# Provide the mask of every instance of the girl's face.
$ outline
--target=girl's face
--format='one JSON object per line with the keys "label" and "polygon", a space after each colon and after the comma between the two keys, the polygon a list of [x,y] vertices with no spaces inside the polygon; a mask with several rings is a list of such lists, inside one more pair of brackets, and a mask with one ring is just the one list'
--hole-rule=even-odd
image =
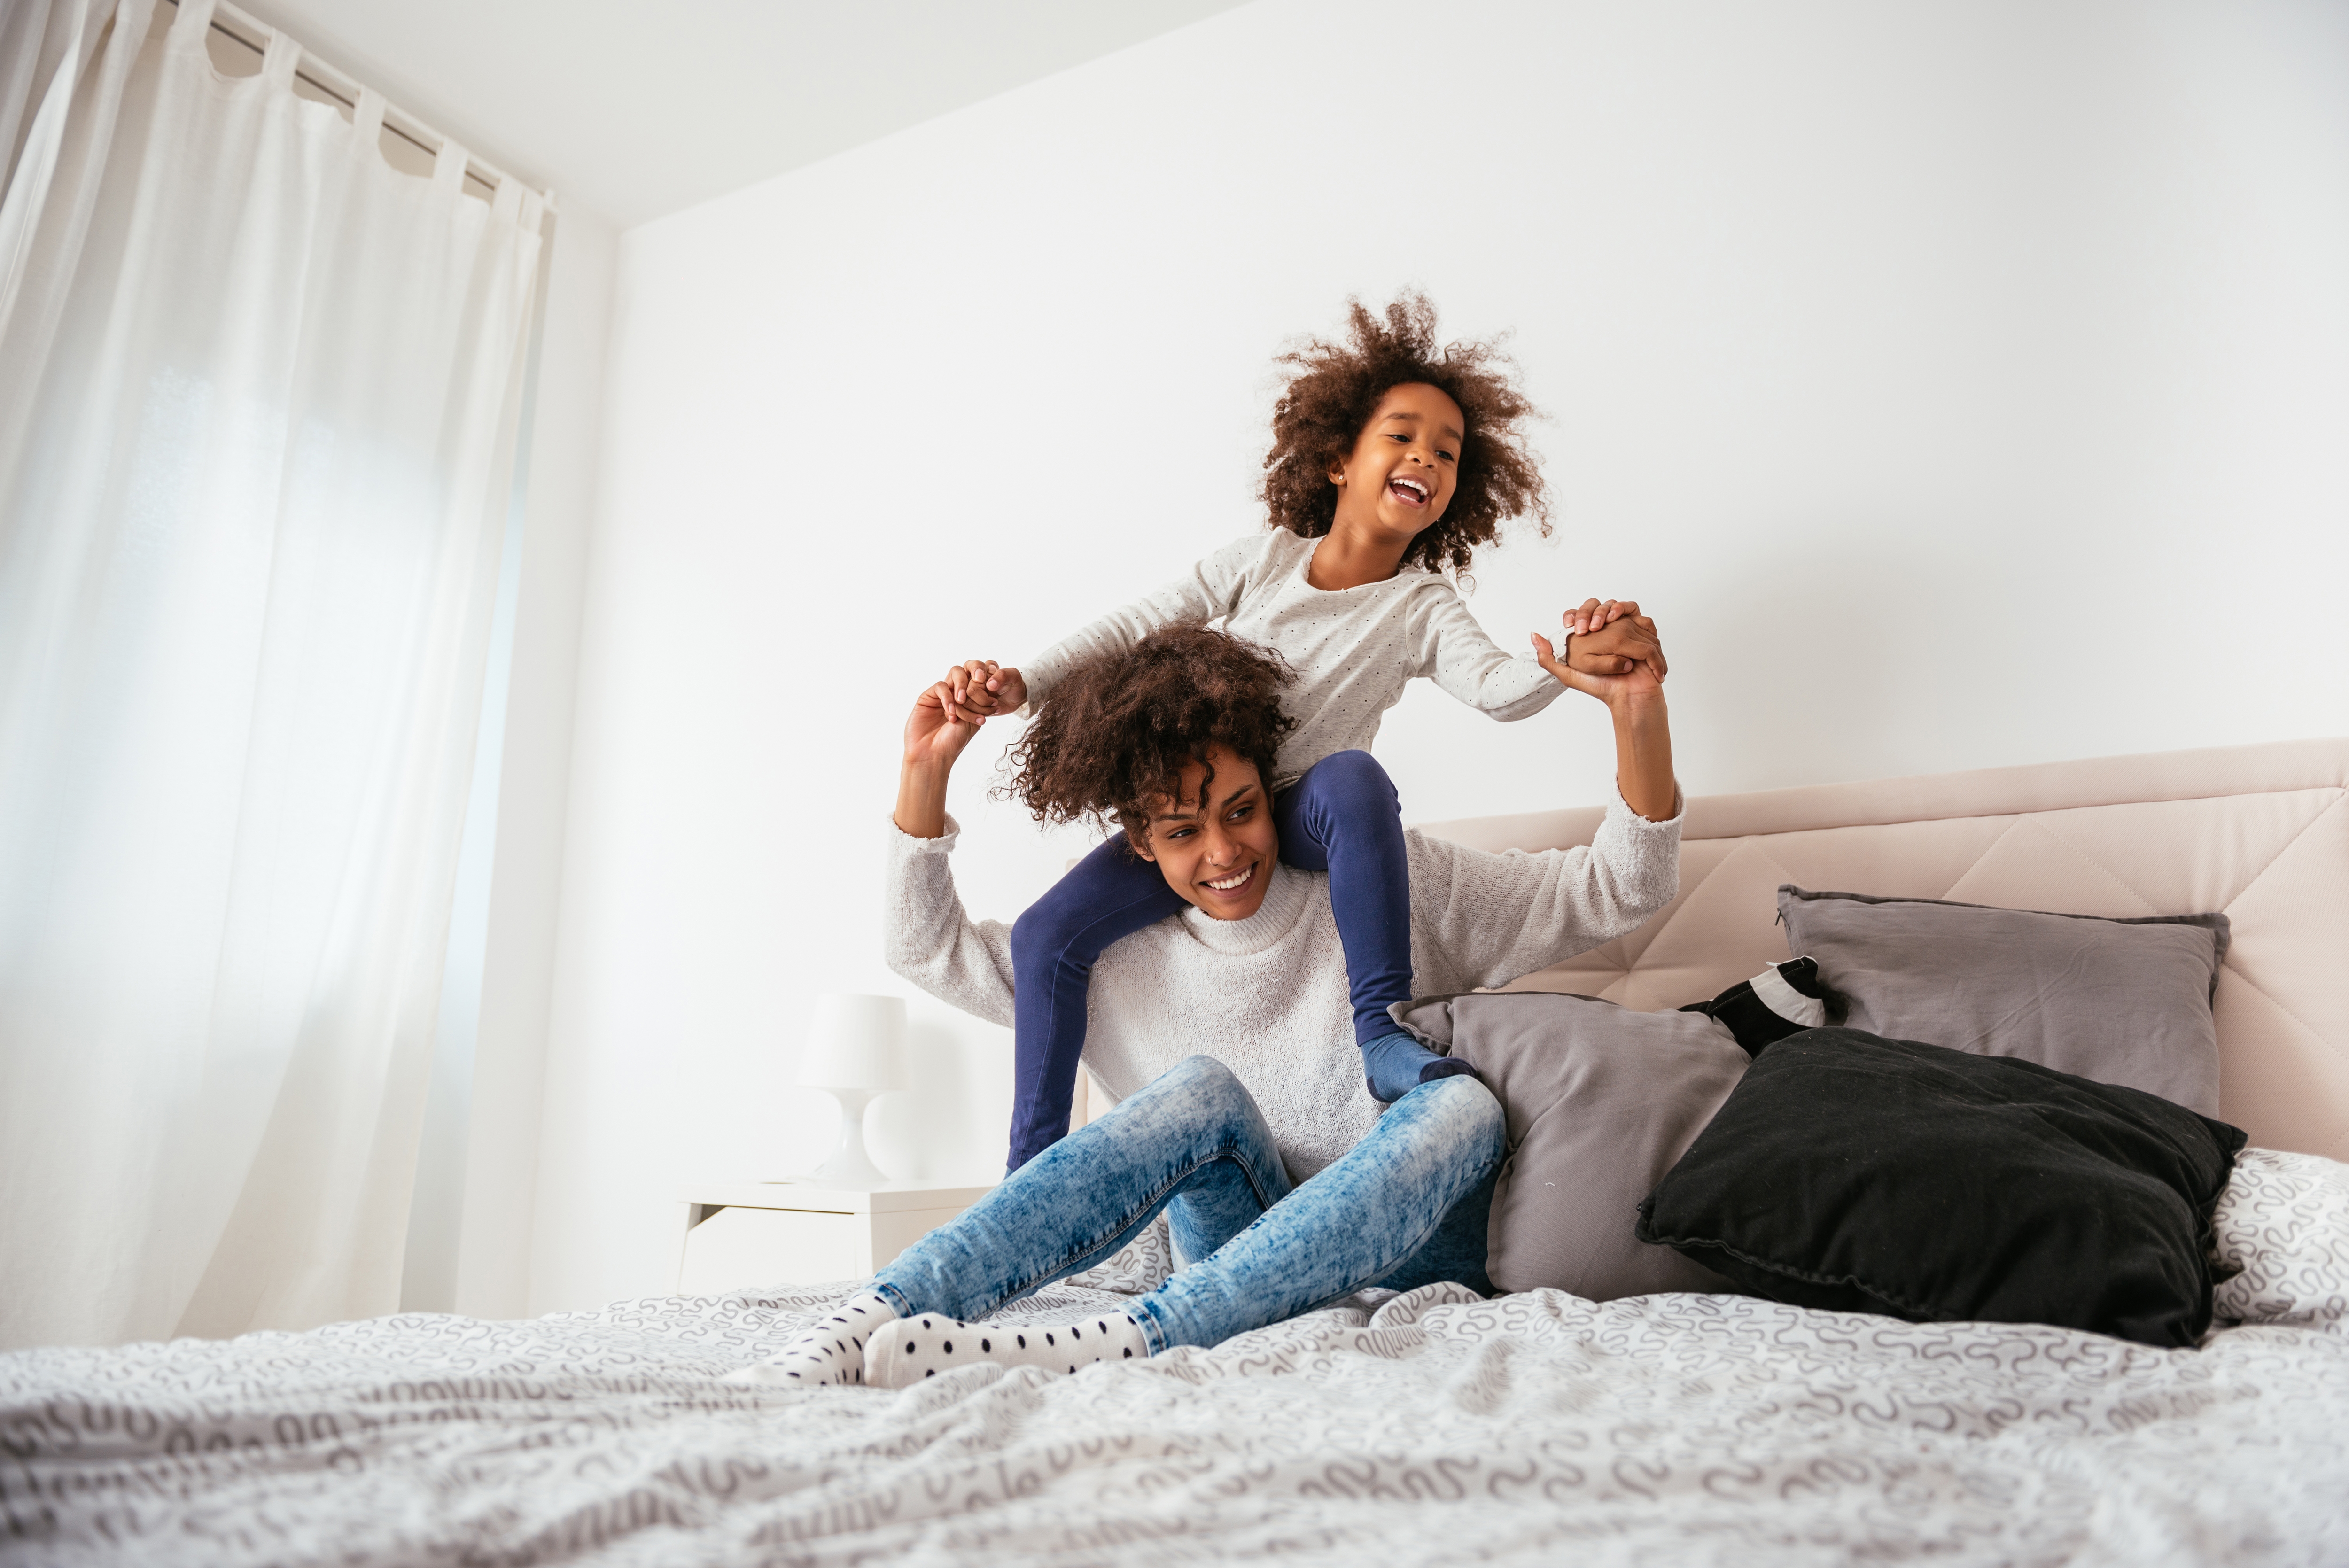
{"label": "girl's face", "polygon": [[1441,519],[1456,489],[1458,457],[1464,433],[1464,416],[1452,397],[1433,386],[1412,382],[1389,388],[1375,407],[1344,464],[1332,466],[1328,477],[1340,490],[1333,530],[1405,542]]}
{"label": "girl's face", "polygon": [[1278,851],[1269,802],[1255,764],[1226,748],[1213,745],[1205,760],[1186,763],[1179,785],[1182,799],[1154,802],[1139,853],[1157,865],[1169,886],[1192,905],[1217,920],[1244,920],[1260,908]]}

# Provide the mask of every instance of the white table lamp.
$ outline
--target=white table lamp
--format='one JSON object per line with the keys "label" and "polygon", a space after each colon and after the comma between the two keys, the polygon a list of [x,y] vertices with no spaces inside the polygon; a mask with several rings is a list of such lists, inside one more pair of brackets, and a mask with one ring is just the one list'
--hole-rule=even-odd
{"label": "white table lamp", "polygon": [[811,1026],[802,1052],[798,1085],[832,1093],[841,1107],[843,1120],[841,1140],[827,1160],[805,1179],[833,1189],[871,1190],[892,1180],[871,1162],[863,1140],[863,1120],[865,1109],[878,1095],[905,1087],[900,1058],[905,1016],[904,1000],[895,996],[825,992],[815,997]]}

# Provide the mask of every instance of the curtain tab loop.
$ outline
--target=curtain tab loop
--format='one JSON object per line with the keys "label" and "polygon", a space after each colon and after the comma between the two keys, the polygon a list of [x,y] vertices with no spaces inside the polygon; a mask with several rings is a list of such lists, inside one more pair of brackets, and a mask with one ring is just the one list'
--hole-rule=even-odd
{"label": "curtain tab loop", "polygon": [[202,46],[205,34],[211,24],[215,5],[215,0],[182,0],[170,36],[173,41],[189,40],[199,47]]}
{"label": "curtain tab loop", "polygon": [[266,46],[261,74],[274,87],[291,89],[302,53],[300,46],[282,30],[273,33]]}
{"label": "curtain tab loop", "polygon": [[533,235],[542,234],[545,201],[537,191],[523,187],[521,193],[518,222],[523,231]]}
{"label": "curtain tab loop", "polygon": [[362,88],[354,111],[353,129],[358,146],[366,154],[380,159],[383,121],[388,101],[382,93],[373,88]]}
{"label": "curtain tab loop", "polygon": [[452,139],[444,139],[436,157],[432,179],[436,191],[445,191],[452,195],[460,194],[469,157],[467,150]]}

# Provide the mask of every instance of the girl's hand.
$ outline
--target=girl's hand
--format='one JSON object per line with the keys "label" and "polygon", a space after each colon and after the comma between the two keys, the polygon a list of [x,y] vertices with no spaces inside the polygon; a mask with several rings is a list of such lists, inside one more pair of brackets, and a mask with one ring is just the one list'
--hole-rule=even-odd
{"label": "girl's hand", "polygon": [[[1596,696],[1619,715],[1661,700],[1665,662],[1651,620],[1635,616],[1601,632],[1612,641],[1620,627],[1623,648],[1604,656],[1620,667],[1614,672],[1594,671],[1559,657],[1549,640],[1537,633],[1531,637],[1537,660],[1563,686]],[[1571,612],[1562,619],[1570,632],[1576,618]],[[1597,652],[1578,647],[1575,653]]]}
{"label": "girl's hand", "polygon": [[1592,597],[1578,608],[1566,613],[1566,631],[1570,635],[1598,632],[1614,621],[1628,615],[1635,616],[1640,613],[1636,602],[1609,600],[1603,603]]}
{"label": "girl's hand", "polygon": [[904,763],[908,767],[947,771],[978,733],[979,720],[957,717],[958,705],[948,682],[939,681],[925,691],[917,699],[905,725]]}
{"label": "girl's hand", "polygon": [[[1629,673],[1636,664],[1650,663],[1659,681],[1669,674],[1652,619],[1639,614],[1636,603],[1630,602],[1609,602],[1618,611],[1611,622],[1584,614],[1589,607],[1566,614],[1565,663],[1586,675],[1611,676]],[[1577,631],[1578,624],[1589,625],[1588,631]]]}
{"label": "girl's hand", "polygon": [[1023,677],[1016,668],[1004,668],[992,661],[974,659],[948,668],[944,684],[949,687],[951,706],[957,718],[968,724],[982,724],[987,717],[1016,708],[1026,701],[1027,690]]}

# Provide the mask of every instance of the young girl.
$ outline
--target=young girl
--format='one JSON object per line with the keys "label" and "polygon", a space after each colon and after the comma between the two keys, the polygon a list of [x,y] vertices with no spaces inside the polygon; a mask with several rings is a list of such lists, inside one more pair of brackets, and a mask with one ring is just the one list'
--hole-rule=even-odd
{"label": "young girl", "polygon": [[[971,724],[1044,697],[1071,665],[1174,624],[1219,622],[1229,633],[1277,651],[1295,673],[1286,706],[1296,725],[1277,756],[1274,807],[1284,862],[1329,875],[1368,1089],[1382,1102],[1466,1065],[1433,1055],[1395,1026],[1386,1007],[1412,995],[1408,875],[1397,792],[1367,749],[1409,678],[1424,676],[1498,721],[1528,717],[1564,689],[1532,655],[1506,655],[1483,633],[1445,573],[1463,572],[1506,518],[1527,515],[1547,534],[1546,488],[1519,428],[1534,410],[1512,381],[1512,366],[1492,343],[1437,345],[1433,304],[1406,294],[1378,317],[1351,301],[1347,342],[1311,340],[1281,356],[1290,375],[1276,407],[1262,490],[1270,531],[1224,546],[1167,588],[1081,629],[1020,669],[976,659],[947,672],[956,717]],[[1121,834],[1090,853],[1014,924],[1015,1105],[1008,1168],[1014,1171],[1066,1133],[1094,959],[1111,944],[1186,906]],[[1566,663],[1587,675],[1619,676],[1643,661],[1664,674],[1652,625],[1629,603],[1591,601],[1566,616]],[[1202,884],[1206,899],[1252,900],[1245,873],[1230,886]]]}

